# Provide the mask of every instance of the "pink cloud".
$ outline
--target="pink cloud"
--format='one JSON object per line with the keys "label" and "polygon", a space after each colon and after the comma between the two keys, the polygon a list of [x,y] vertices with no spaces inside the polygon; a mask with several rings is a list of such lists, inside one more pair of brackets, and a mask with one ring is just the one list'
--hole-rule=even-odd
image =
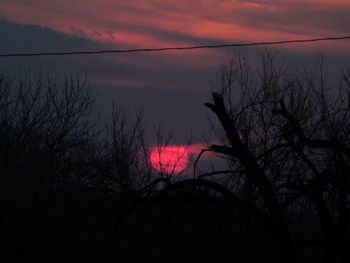
{"label": "pink cloud", "polygon": [[[190,1],[181,0],[177,1],[163,0],[145,1],[139,0],[130,2],[105,0],[101,1],[89,0],[72,2],[67,0],[53,1],[35,1],[3,0],[0,4],[0,16],[18,22],[36,24],[71,34],[72,27],[82,30],[88,37],[102,41],[111,41],[118,45],[135,47],[144,46],[161,46],[193,44],[193,37],[203,38],[216,41],[238,41],[275,40],[306,37],[329,33],[345,33],[349,20],[350,5],[348,1],[339,1],[312,0],[296,1],[277,0],[267,1],[202,1],[198,0]],[[170,37],[166,32],[177,34],[177,37]],[[344,28],[339,28],[342,23]]]}
{"label": "pink cloud", "polygon": [[[256,0],[247,1],[239,0],[224,1],[214,0],[194,0],[190,1],[150,0],[121,1],[101,0],[70,1],[66,0],[49,1],[37,0],[26,1],[20,0],[1,0],[0,5],[0,16],[17,22],[41,25],[65,33],[83,37],[102,42],[106,48],[117,49],[163,47],[207,44],[264,41],[270,41],[318,37],[332,35],[347,34],[350,21],[350,3],[346,0],[329,1],[323,0],[272,0],[268,1]],[[226,50],[192,50],[191,52],[181,51],[175,51],[152,54],[152,58],[145,55],[131,56],[108,56],[102,57],[103,61],[126,65],[144,67],[148,69],[164,68],[171,63],[173,67],[197,66],[206,67],[220,64]],[[329,46],[323,42],[319,44],[304,44],[288,45],[281,47],[289,50],[299,50],[308,51],[327,46],[327,50],[345,52],[349,50],[348,43],[344,42],[333,42]]]}

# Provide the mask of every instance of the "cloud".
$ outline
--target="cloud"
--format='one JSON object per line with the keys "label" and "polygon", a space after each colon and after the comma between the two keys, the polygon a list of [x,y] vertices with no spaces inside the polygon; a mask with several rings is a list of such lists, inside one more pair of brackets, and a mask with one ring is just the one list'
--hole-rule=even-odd
{"label": "cloud", "polygon": [[86,38],[87,36],[86,34],[83,30],[72,26],[70,29],[70,30],[74,37],[75,36],[81,38]]}
{"label": "cloud", "polygon": [[[183,1],[156,0],[142,1],[89,0],[72,2],[67,0],[40,1],[1,0],[0,5],[0,16],[9,19],[0,21],[0,34],[2,38],[0,45],[0,53],[21,52],[92,50],[192,45],[291,39],[325,35],[326,33],[339,34],[347,32],[349,5],[343,1],[289,1],[285,0],[255,1],[225,1],[203,0]],[[234,49],[175,51],[160,53],[110,54],[94,56],[44,57],[0,59],[0,70],[15,71],[19,69],[43,70],[51,72],[78,73],[87,72],[89,78],[100,97],[99,104],[108,107],[113,102],[123,104],[129,111],[140,105],[144,106],[149,130],[161,120],[178,134],[184,134],[192,129],[197,135],[208,129],[205,116],[206,112],[202,104],[210,95],[211,81],[215,79],[220,64],[223,63],[226,53]],[[348,42],[322,42],[318,43],[268,47],[274,51],[278,50],[282,59],[295,61],[294,65],[303,66],[315,57],[316,52],[322,50],[331,58],[333,65],[344,65],[344,61],[349,61]],[[251,47],[244,49],[236,49],[253,60],[253,65],[265,47]]]}
{"label": "cloud", "polygon": [[42,52],[59,51],[70,51],[73,49],[84,49],[101,48],[100,44],[91,40],[76,36],[72,36],[52,30],[46,27],[33,25],[25,25],[2,19],[0,19],[0,34],[2,38],[0,46],[0,52],[4,53],[17,52],[37,52],[44,51]]}
{"label": "cloud", "polygon": [[272,1],[267,4],[266,3],[260,8],[246,8],[240,15],[240,19],[242,23],[256,28],[273,30],[275,31],[295,33],[306,35],[335,34],[348,33],[348,26],[350,23],[350,18],[349,14],[350,10],[350,4],[345,1],[334,2],[326,1]]}
{"label": "cloud", "polygon": [[[171,56],[174,60],[164,58],[164,54],[123,54],[112,56],[108,55],[94,56],[27,57],[0,58],[0,72],[4,71],[15,74],[21,70],[29,71],[35,75],[42,70],[60,77],[65,74],[82,75],[86,72],[94,90],[98,93],[98,106],[107,113],[112,103],[121,104],[128,112],[143,107],[145,111],[145,125],[148,131],[152,132],[154,127],[161,121],[175,133],[184,136],[192,130],[199,135],[199,131],[207,129],[203,111],[202,103],[210,92],[206,92],[209,87],[210,74],[216,71],[210,66],[203,66],[200,62],[198,67],[193,67],[184,63],[180,64],[180,59],[188,58],[188,54],[175,54]],[[79,37],[61,33],[41,26],[24,25],[0,19],[0,35],[7,36],[0,46],[0,53],[20,52],[61,51],[88,49],[94,50],[104,48],[100,43]],[[208,76],[203,78],[203,74]]]}
{"label": "cloud", "polygon": [[[47,26],[56,30],[67,33],[71,33],[71,27],[79,28],[86,36],[103,41],[112,41],[117,45],[139,46],[144,45],[167,45],[172,44],[195,43],[202,41],[232,41],[236,40],[247,41],[288,38],[330,34],[344,34],[348,32],[350,5],[347,1],[303,0],[238,1],[200,0],[186,1],[154,0],[150,1],[138,0],[133,1],[89,0],[72,2],[67,0],[49,1],[33,1],[3,0],[0,4],[0,16],[23,23],[30,23]],[[101,36],[94,32],[104,32]]]}

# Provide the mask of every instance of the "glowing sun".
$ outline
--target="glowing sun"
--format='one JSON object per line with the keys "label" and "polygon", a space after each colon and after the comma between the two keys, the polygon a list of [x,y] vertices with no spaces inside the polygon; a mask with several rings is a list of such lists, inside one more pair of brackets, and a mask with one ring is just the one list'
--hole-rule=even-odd
{"label": "glowing sun", "polygon": [[177,174],[181,172],[187,168],[188,162],[188,151],[187,147],[183,146],[169,146],[165,147],[160,147],[162,148],[154,147],[151,148],[150,160],[153,168],[160,172],[171,174]]}

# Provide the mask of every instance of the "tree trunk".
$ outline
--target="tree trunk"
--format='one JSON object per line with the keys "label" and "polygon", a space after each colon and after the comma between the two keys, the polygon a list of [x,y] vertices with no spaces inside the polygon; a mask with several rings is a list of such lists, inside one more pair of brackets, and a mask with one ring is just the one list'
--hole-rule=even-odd
{"label": "tree trunk", "polygon": [[282,254],[284,258],[284,262],[291,263],[299,262],[295,245],[292,241],[283,213],[271,184],[268,180],[264,173],[257,163],[256,160],[249,150],[246,144],[243,143],[233,120],[227,111],[224,103],[223,98],[220,94],[214,93],[212,95],[215,104],[205,103],[205,106],[212,110],[216,115],[225,131],[226,135],[230,142],[231,146],[227,151],[227,155],[237,158],[246,169],[246,175],[248,180],[257,187],[270,214],[271,226],[273,226],[272,232],[277,239]]}

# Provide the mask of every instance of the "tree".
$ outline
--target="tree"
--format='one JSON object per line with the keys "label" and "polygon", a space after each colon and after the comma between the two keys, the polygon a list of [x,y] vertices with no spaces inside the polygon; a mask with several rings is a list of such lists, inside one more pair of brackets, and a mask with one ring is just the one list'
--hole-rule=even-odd
{"label": "tree", "polygon": [[284,262],[298,262],[301,255],[298,249],[300,244],[310,241],[307,233],[293,232],[296,224],[311,221],[307,227],[317,229],[320,224],[321,234],[311,237],[315,243],[321,242],[323,254],[323,262],[340,262],[346,255],[345,246],[349,243],[350,187],[350,113],[350,71],[344,71],[340,80],[328,80],[322,55],[316,67],[293,73],[276,65],[272,55],[268,53],[262,59],[261,69],[257,73],[251,70],[248,60],[239,55],[232,58],[222,68],[220,89],[212,94],[212,102],[204,104],[218,119],[222,131],[219,135],[223,144],[212,144],[209,149],[204,149],[198,158],[206,151],[213,151],[229,161],[230,170],[216,171],[202,175],[197,175],[196,178],[175,183],[162,190],[160,194],[167,194],[175,189],[192,185],[201,188],[205,187],[220,195],[243,213],[247,215],[246,219],[253,218],[266,228],[277,240]]}
{"label": "tree", "polygon": [[[20,260],[32,254],[39,258],[46,253],[37,250],[42,247],[50,249],[41,239],[43,235],[50,242],[56,242],[53,229],[60,228],[61,234],[73,231],[74,226],[79,226],[88,232],[88,228],[95,224],[96,218],[101,221],[114,216],[114,211],[127,203],[132,196],[148,182],[150,174],[149,162],[142,124],[142,112],[137,113],[134,121],[116,107],[112,113],[111,123],[105,126],[97,118],[95,103],[95,96],[86,78],[68,76],[60,80],[53,76],[25,74],[13,76],[1,73],[0,78],[0,204],[3,210],[0,216],[1,242],[7,244],[5,249],[9,254],[18,256]],[[117,201],[107,212],[95,204],[109,203],[111,196]],[[80,222],[85,220],[93,222],[88,224]]]}
{"label": "tree", "polygon": [[[243,178],[246,192],[243,199],[260,211],[265,213],[271,225],[271,229],[280,243],[282,252],[291,262],[295,262],[297,253],[286,218],[294,205],[299,211],[310,208],[302,202],[309,202],[316,214],[322,226],[322,238],[324,255],[323,262],[337,262],[344,252],[341,248],[349,238],[349,204],[350,184],[349,168],[350,146],[349,135],[350,92],[349,72],[344,73],[339,83],[327,82],[322,57],[316,70],[306,70],[298,75],[285,73],[274,65],[272,56],[268,55],[263,59],[262,69],[257,80],[252,79],[247,61],[239,56],[223,69],[222,88],[220,93],[213,93],[213,102],[205,104],[217,117],[224,132],[226,145],[212,145],[210,150],[231,157],[235,175]],[[239,94],[240,98],[235,104],[231,98]],[[328,86],[338,84],[336,88]]]}

